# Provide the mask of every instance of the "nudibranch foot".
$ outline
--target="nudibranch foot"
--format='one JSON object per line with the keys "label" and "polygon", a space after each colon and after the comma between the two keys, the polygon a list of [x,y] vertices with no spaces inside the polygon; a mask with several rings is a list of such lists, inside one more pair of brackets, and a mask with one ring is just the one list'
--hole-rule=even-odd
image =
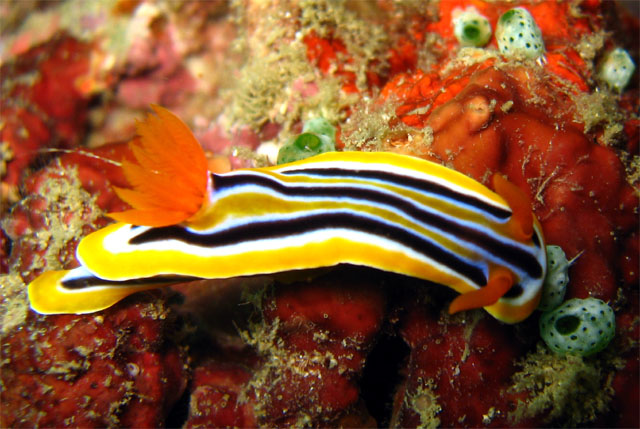
{"label": "nudibranch foot", "polygon": [[197,278],[180,276],[160,276],[122,281],[110,281],[96,277],[83,266],[75,269],[45,272],[28,285],[28,296],[32,310],[42,314],[83,314],[96,312],[110,307],[128,296],[141,291],[157,288],[166,285],[195,280]]}

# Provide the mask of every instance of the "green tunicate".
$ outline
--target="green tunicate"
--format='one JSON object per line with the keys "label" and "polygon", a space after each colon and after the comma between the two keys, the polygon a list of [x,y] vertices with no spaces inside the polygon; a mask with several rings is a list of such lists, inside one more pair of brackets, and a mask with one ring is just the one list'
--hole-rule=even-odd
{"label": "green tunicate", "polygon": [[547,271],[543,286],[541,300],[539,304],[538,309],[542,311],[548,311],[552,310],[560,305],[564,299],[566,289],[569,279],[568,272],[570,264],[564,252],[561,247],[553,245],[546,246],[547,258]]}
{"label": "green tunicate", "polygon": [[467,25],[463,27],[463,32],[462,30],[463,38],[466,40],[473,40],[477,39],[480,34],[480,31],[478,27],[473,25]]}
{"label": "green tunicate", "polygon": [[566,302],[552,311],[543,313],[539,323],[541,336],[549,348],[557,354],[569,354],[587,356],[598,352],[605,348],[615,335],[615,316],[613,310],[604,301],[594,298],[581,299],[575,298]]}
{"label": "green tunicate", "polygon": [[299,135],[281,147],[278,153],[277,161],[277,165],[293,162],[323,153],[335,150],[335,127],[323,118],[316,118],[306,122],[303,127],[303,133]]}
{"label": "green tunicate", "polygon": [[524,8],[518,7],[505,12],[500,18],[497,25],[495,35],[501,53],[506,56],[530,58],[535,59],[540,57],[545,53],[545,48],[541,31],[530,13]]}
{"label": "green tunicate", "polygon": [[501,16],[498,23],[500,25],[506,25],[515,17],[513,16],[518,14],[518,11],[515,9],[510,9]]}
{"label": "green tunicate", "polygon": [[305,122],[303,128],[303,133],[306,132],[329,137],[333,141],[335,142],[335,137],[336,129],[330,122],[325,119],[320,117],[311,119]]}
{"label": "green tunicate", "polygon": [[452,21],[454,29],[454,34],[461,46],[468,46],[481,47],[487,44],[491,37],[492,32],[490,24],[487,18],[479,13],[474,7],[470,7],[455,16]]}

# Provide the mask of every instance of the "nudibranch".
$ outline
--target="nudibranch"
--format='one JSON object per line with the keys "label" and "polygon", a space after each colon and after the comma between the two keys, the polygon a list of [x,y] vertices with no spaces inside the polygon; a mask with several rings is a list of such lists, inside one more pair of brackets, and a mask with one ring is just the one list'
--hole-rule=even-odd
{"label": "nudibranch", "polygon": [[154,106],[155,113],[137,124],[138,137],[130,144],[137,162],[123,162],[122,169],[132,188],[115,190],[133,209],[109,215],[119,221],[89,235],[80,241],[76,254],[80,267],[72,270],[44,272],[27,287],[31,307],[40,314],[89,313],[104,309],[135,292],[190,279],[218,279],[351,264],[402,274],[445,285],[461,294],[449,305],[450,312],[482,307],[499,320],[512,324],[526,318],[538,305],[546,268],[545,245],[540,225],[533,214],[527,197],[514,185],[496,173],[492,179],[496,193],[467,176],[435,163],[404,155],[380,152],[329,152],[294,162],[270,167],[237,170],[219,175],[208,171],[205,155],[187,126],[167,110]]}

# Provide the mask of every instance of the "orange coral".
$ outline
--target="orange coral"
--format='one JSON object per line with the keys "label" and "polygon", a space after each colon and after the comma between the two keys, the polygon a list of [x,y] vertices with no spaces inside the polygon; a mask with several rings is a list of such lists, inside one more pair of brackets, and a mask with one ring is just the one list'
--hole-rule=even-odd
{"label": "orange coral", "polygon": [[[348,55],[346,47],[340,39],[332,37],[324,38],[319,37],[313,30],[305,36],[303,40],[307,47],[307,57],[310,62],[316,64],[321,71],[326,74],[330,74],[331,66],[337,64],[338,55]],[[347,93],[354,93],[358,92],[356,84],[356,74],[351,71],[347,71],[341,64],[334,73],[336,76],[340,76],[344,78],[343,90]],[[349,58],[346,63],[353,62]]]}

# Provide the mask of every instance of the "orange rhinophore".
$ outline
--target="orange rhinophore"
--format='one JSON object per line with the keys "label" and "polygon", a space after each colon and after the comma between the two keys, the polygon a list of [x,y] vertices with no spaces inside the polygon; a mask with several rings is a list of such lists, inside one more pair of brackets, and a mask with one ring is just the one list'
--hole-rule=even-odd
{"label": "orange rhinophore", "polygon": [[534,219],[531,209],[531,205],[529,200],[522,190],[506,179],[499,174],[494,174],[493,179],[493,183],[496,193],[505,199],[512,210],[513,214],[509,222],[509,226],[514,237],[522,241],[526,241],[532,238],[533,230],[533,225]]}
{"label": "orange rhinophore", "polygon": [[486,286],[460,295],[453,300],[449,308],[449,313],[452,314],[462,311],[480,307],[481,306],[489,306],[494,304],[510,289],[514,282],[513,275],[509,270],[502,267],[496,267],[492,273]]}

